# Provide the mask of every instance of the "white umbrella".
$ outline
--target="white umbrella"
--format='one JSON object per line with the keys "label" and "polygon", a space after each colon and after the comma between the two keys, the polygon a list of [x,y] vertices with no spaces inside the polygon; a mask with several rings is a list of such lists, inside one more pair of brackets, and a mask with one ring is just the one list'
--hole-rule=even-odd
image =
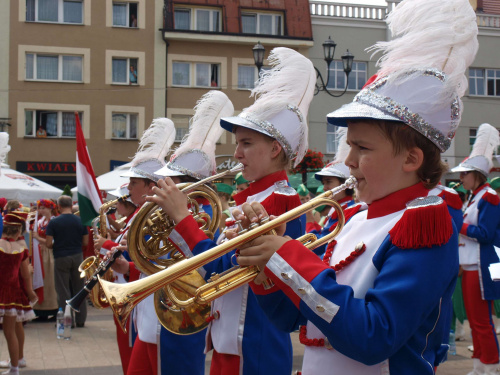
{"label": "white umbrella", "polygon": [[[123,171],[130,169],[132,163],[127,163],[117,167],[113,170],[97,177],[96,178],[97,183],[100,191],[105,191],[106,193],[110,191],[115,190],[124,184],[129,182],[129,177],[121,177],[119,176],[125,172]],[[74,197],[76,197],[77,191],[77,186],[70,190],[72,191]]]}
{"label": "white umbrella", "polygon": [[62,194],[62,190],[55,187],[35,178],[12,169],[10,169],[8,165],[2,163],[0,179],[0,197],[4,197],[9,200],[15,199],[20,201],[23,205],[27,206],[31,203],[43,198],[47,199],[52,198],[57,199]]}

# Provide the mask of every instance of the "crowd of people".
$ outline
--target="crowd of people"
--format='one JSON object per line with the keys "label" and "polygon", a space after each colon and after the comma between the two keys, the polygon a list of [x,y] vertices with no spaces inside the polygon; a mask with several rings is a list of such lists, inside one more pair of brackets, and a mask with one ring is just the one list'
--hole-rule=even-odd
{"label": "crowd of people", "polygon": [[[469,375],[496,374],[499,370],[499,348],[492,316],[494,301],[500,299],[500,283],[492,281],[487,266],[500,261],[495,247],[500,245],[500,204],[498,179],[489,180],[492,157],[500,143],[498,129],[488,124],[480,125],[471,156],[450,171],[440,156],[450,147],[464,109],[460,99],[466,87],[465,71],[474,59],[478,47],[476,15],[467,0],[405,0],[387,17],[394,39],[376,46],[383,54],[378,71],[351,102],[328,114],[327,123],[339,127],[339,149],[334,160],[314,175],[323,185],[315,194],[339,202],[335,209],[324,203],[307,212],[301,208],[315,197],[304,184],[295,189],[290,186],[286,172],[301,161],[308,147],[307,113],[315,92],[316,72],[310,60],[292,49],[275,47],[268,59],[273,67],[262,75],[252,92],[256,101],[236,116],[230,99],[220,90],[209,91],[197,102],[188,135],[174,151],[175,124],[167,118],[155,119],[141,139],[130,169],[123,174],[130,182],[113,192],[121,221],[109,216],[109,237],[94,233],[92,243],[95,253],[111,264],[114,284],[146,283],[149,276],[172,262],[197,257],[222,245],[231,249],[189,273],[190,280],[181,279],[156,294],[139,293],[131,318],[115,317],[117,341],[124,374],[204,374],[206,352],[212,351],[210,375],[257,374],[291,374],[293,357],[290,332],[299,331],[300,342],[305,346],[302,374],[435,374],[448,354],[450,330],[466,316],[471,327],[473,368]],[[32,305],[38,310],[53,309],[54,301],[48,290],[48,271],[43,276],[43,295],[31,282],[22,225],[27,215],[17,207],[4,215],[4,228],[0,246],[1,266],[9,269],[0,276],[19,293],[1,292],[0,307],[10,354],[10,373],[16,373],[23,363],[21,321],[33,318]],[[74,271],[83,260],[82,247],[88,243],[88,231],[71,211],[71,198],[61,196],[56,203],[44,200],[38,202],[39,219],[32,228],[44,270],[51,270],[59,308],[84,285]],[[179,295],[193,297],[192,285],[220,280],[237,266],[245,266],[245,282],[214,299],[210,304],[184,304]],[[221,183],[216,179],[215,146],[225,130],[235,135],[235,156],[244,170],[234,177],[234,185]],[[212,207],[209,195],[188,195],[178,184],[203,181],[217,192],[220,207]],[[155,203],[174,225],[167,231],[157,219],[144,220],[141,209],[148,202]],[[276,232],[258,236],[231,248],[242,232],[251,232],[271,219]],[[461,186],[445,187],[440,182],[446,172],[459,173]],[[76,327],[84,327],[86,310],[82,307],[76,317]],[[305,233],[314,233],[319,242],[297,240]],[[427,16],[430,6],[441,22]],[[142,239],[144,226],[149,226],[149,233]],[[152,249],[143,250],[136,240]],[[343,226],[334,240],[330,236]],[[426,52],[414,51],[416,44]],[[291,218],[281,223],[284,214]],[[219,218],[213,227],[211,218]],[[224,282],[216,290],[228,287]],[[432,38],[425,31],[433,29]]]}

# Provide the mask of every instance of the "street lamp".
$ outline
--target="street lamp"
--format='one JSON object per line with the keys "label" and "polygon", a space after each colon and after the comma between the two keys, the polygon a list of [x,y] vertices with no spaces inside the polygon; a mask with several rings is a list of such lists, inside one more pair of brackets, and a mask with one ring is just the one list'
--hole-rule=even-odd
{"label": "street lamp", "polygon": [[260,75],[260,71],[263,65],[265,50],[264,46],[259,42],[252,48],[253,52],[254,59],[255,65],[257,66],[258,72],[259,77]]}
{"label": "street lamp", "polygon": [[343,65],[343,69],[346,76],[346,82],[344,91],[340,94],[336,95],[332,93],[328,90],[328,85],[330,77],[330,66],[334,58],[336,44],[330,37],[322,44],[324,53],[324,59],[327,64],[327,80],[325,85],[324,79],[319,71],[315,66],[316,73],[321,82],[320,86],[317,81],[314,95],[317,95],[320,91],[324,91],[333,97],[339,97],[345,94],[347,90],[348,86],[348,79],[349,75],[352,70],[352,66],[354,58],[354,56],[347,50],[345,54],[341,56]]}

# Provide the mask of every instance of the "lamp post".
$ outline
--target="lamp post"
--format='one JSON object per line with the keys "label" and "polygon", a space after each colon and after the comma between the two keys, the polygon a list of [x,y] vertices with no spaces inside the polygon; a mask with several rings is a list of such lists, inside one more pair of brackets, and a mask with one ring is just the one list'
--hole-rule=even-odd
{"label": "lamp post", "polygon": [[260,71],[263,65],[265,50],[264,46],[259,42],[252,48],[253,52],[254,60],[256,67],[257,65],[258,72],[258,76],[260,76]]}
{"label": "lamp post", "polygon": [[336,95],[329,91],[328,85],[330,78],[330,66],[334,58],[336,44],[330,37],[322,44],[324,53],[324,59],[327,64],[327,79],[325,85],[324,79],[319,71],[315,66],[316,73],[321,82],[320,86],[317,81],[314,95],[317,95],[320,91],[324,91],[333,97],[339,97],[345,94],[347,90],[348,86],[348,79],[349,75],[352,70],[352,66],[354,58],[354,56],[347,50],[345,54],[341,56],[343,65],[343,69],[346,76],[346,82],[344,91],[340,94]]}

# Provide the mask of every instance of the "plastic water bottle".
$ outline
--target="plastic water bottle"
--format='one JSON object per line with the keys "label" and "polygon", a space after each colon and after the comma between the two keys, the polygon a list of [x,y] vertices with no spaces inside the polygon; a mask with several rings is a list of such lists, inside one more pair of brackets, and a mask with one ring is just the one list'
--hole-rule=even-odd
{"label": "plastic water bottle", "polygon": [[454,330],[450,330],[449,341],[449,354],[454,355],[456,355],[456,347],[455,334]]}
{"label": "plastic water bottle", "polygon": [[64,316],[64,339],[67,340],[71,339],[71,332],[72,320],[71,309],[69,305],[67,305],[65,309]]}
{"label": "plastic water bottle", "polygon": [[57,320],[56,327],[56,334],[58,339],[62,339],[64,336],[64,313],[61,307],[60,307],[56,317],[56,322]]}

